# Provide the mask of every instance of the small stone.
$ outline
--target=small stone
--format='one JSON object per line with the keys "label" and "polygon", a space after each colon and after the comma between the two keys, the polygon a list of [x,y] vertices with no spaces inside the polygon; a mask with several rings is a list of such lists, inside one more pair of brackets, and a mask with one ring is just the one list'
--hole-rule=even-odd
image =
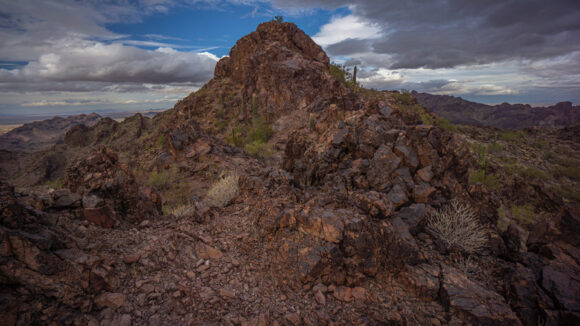
{"label": "small stone", "polygon": [[345,302],[349,302],[353,300],[352,290],[350,287],[340,286],[334,290],[334,297],[339,300]]}
{"label": "small stone", "polygon": [[186,274],[187,278],[189,278],[191,280],[195,280],[196,273],[192,271],[188,271]]}
{"label": "small stone", "polygon": [[114,309],[123,306],[125,302],[125,295],[124,295],[120,293],[104,293],[95,299],[95,303],[100,306],[103,307],[109,307]]}
{"label": "small stone", "polygon": [[223,289],[223,288],[219,290],[219,294],[222,298],[227,299],[232,299],[236,297],[234,293],[226,289]]}
{"label": "small stone", "polygon": [[198,272],[203,272],[209,269],[210,267],[210,265],[208,264],[204,264],[199,267],[197,269]]}
{"label": "small stone", "polygon": [[290,313],[286,315],[285,318],[294,325],[296,326],[300,325],[301,321],[301,320],[300,316],[296,313]]}
{"label": "small stone", "polygon": [[327,286],[321,283],[319,283],[315,285],[312,290],[313,292],[320,291],[323,293],[327,292]]}
{"label": "small stone", "polygon": [[325,305],[326,303],[326,299],[324,294],[319,290],[317,291],[316,291],[314,296],[319,305]]}
{"label": "small stone", "polygon": [[364,300],[366,299],[368,294],[365,288],[360,287],[356,287],[352,289],[352,296],[357,300]]}
{"label": "small stone", "polygon": [[140,254],[138,253],[133,253],[135,254],[126,255],[123,260],[124,260],[124,262],[128,264],[132,264],[138,262],[140,258]]}
{"label": "small stone", "polygon": [[216,259],[222,256],[222,252],[219,250],[215,248],[203,243],[199,243],[196,247],[196,251],[198,256],[204,259]]}

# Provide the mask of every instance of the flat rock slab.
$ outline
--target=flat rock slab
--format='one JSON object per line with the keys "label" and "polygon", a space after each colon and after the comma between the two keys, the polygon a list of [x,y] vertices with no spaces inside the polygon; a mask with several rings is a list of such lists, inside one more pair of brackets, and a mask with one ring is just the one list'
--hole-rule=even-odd
{"label": "flat rock slab", "polygon": [[475,324],[482,325],[521,325],[520,321],[502,296],[485,288],[477,283],[469,279],[466,275],[455,269],[445,265],[442,267],[443,279],[441,289],[441,300],[450,310],[452,314],[458,313],[464,316],[461,320],[469,320]]}

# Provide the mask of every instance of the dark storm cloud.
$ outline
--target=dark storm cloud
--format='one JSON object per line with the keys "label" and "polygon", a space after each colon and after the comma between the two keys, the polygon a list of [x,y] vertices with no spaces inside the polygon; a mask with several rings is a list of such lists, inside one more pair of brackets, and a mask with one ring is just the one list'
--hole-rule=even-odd
{"label": "dark storm cloud", "polygon": [[[580,49],[580,0],[557,0],[553,1],[537,0],[489,0],[471,1],[449,0],[421,0],[404,1],[392,0],[378,1],[372,0],[352,1],[330,0],[274,0],[273,5],[284,8],[322,6],[333,8],[352,5],[353,14],[371,23],[381,26],[385,33],[383,37],[372,42],[373,53],[390,55],[392,57],[391,68],[441,68],[497,62],[513,59],[542,59],[569,54]],[[341,55],[358,53],[359,49],[355,46],[348,47],[346,43],[339,46]]]}
{"label": "dark storm cloud", "polygon": [[370,50],[369,44],[371,43],[367,40],[354,39],[350,38],[337,43],[333,44],[326,47],[326,51],[327,51],[329,55],[338,56],[345,55],[349,55],[355,53],[366,52]]}

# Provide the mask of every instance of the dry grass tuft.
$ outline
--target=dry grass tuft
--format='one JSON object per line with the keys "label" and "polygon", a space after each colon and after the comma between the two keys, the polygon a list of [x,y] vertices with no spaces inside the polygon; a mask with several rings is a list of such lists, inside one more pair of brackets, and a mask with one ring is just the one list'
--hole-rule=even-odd
{"label": "dry grass tuft", "polygon": [[468,253],[476,252],[483,247],[487,240],[487,233],[483,225],[479,222],[471,208],[467,205],[459,203],[457,200],[452,200],[450,204],[438,210],[431,213],[427,223],[427,229],[431,231],[437,237],[446,243],[450,247],[457,247]]}
{"label": "dry grass tuft", "polygon": [[169,214],[170,214],[178,218],[187,217],[194,215],[196,210],[194,206],[190,204],[186,205],[181,205],[174,208],[170,210]]}
{"label": "dry grass tuft", "polygon": [[222,207],[226,206],[235,198],[239,195],[239,177],[235,174],[228,174],[223,178],[216,182],[209,190],[206,196],[206,202],[211,206],[218,207]]}

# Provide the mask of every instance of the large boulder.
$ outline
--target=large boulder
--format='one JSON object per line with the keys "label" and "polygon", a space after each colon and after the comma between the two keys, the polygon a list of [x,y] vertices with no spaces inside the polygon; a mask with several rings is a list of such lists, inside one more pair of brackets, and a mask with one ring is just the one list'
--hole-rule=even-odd
{"label": "large boulder", "polygon": [[139,185],[126,165],[120,163],[116,153],[104,147],[100,147],[95,154],[84,160],[78,162],[67,169],[64,185],[84,197],[83,206],[85,218],[99,225],[108,227],[112,226],[111,219],[116,217],[131,222],[139,222],[147,218],[161,214],[161,197],[151,188]]}

